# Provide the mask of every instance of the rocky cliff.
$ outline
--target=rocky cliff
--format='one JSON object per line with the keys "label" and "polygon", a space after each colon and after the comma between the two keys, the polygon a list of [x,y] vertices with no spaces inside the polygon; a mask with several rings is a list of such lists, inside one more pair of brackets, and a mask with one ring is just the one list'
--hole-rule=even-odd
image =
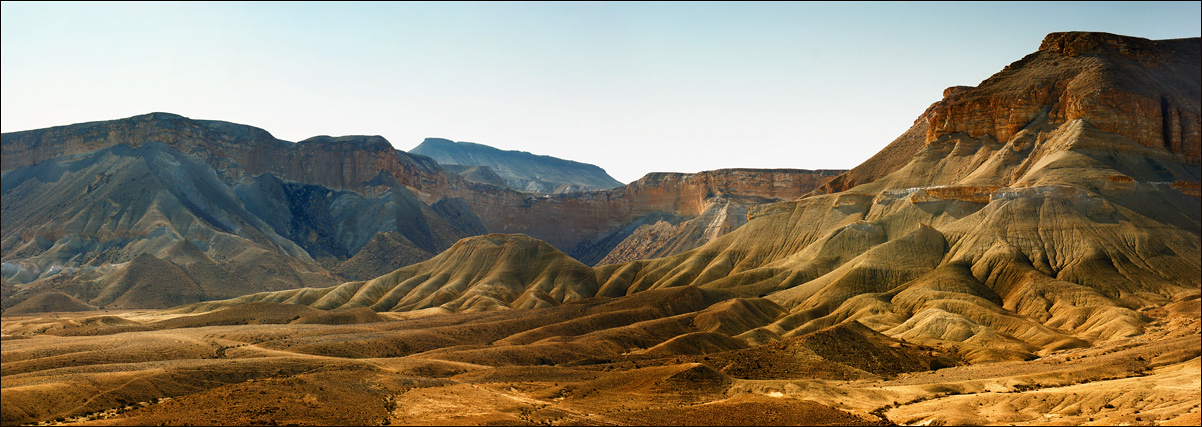
{"label": "rocky cliff", "polygon": [[899,169],[922,147],[958,133],[1003,144],[1010,143],[1034,122],[1055,126],[1081,119],[1102,131],[1121,135],[1143,147],[1178,156],[1188,164],[1198,164],[1200,160],[1199,100],[1202,96],[1196,76],[1201,73],[1202,56],[1196,39],[1153,40],[1103,33],[1065,32],[1047,34],[1037,51],[1011,64],[975,87],[957,86],[946,88],[942,98],[916,119],[912,128],[868,161],[819,189],[818,193],[838,192],[875,180]]}
{"label": "rocky cliff", "polygon": [[1082,118],[1100,130],[1121,135],[1141,145],[1181,155],[1195,163],[1199,161],[1202,133],[1198,126],[1201,91],[1197,77],[1202,71],[1202,53],[1195,39],[1153,40],[1102,33],[1065,32],[1048,34],[1036,52],[1012,64],[975,87],[952,87],[945,90],[943,99],[924,114],[930,124],[925,141],[930,143],[945,135],[962,132],[975,139],[988,135],[1002,143],[1009,142],[1028,124],[1042,116],[1055,125]]}

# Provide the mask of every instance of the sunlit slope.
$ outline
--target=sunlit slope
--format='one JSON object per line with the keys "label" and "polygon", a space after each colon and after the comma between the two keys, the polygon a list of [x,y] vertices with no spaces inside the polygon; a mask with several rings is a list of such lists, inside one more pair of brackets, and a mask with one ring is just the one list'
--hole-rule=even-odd
{"label": "sunlit slope", "polygon": [[[1167,126],[1162,146],[1101,130],[1090,121],[1140,120],[1107,113],[1056,122],[1052,105],[1033,117],[1003,143],[987,132],[975,137],[965,130],[934,136],[903,167],[846,191],[755,208],[747,225],[705,246],[673,257],[598,268],[601,296],[621,296],[658,288],[692,285],[769,298],[792,312],[754,334],[759,337],[792,336],[854,319],[886,334],[912,341],[961,344],[979,360],[1007,358],[1143,333],[1147,320],[1138,310],[1198,296],[1201,281],[1199,163],[1189,141],[1198,122]],[[1012,67],[1050,67],[1055,58],[1043,53],[1028,57],[984,83],[1014,85],[1003,77],[1016,72],[1029,81],[1033,72]],[[1077,75],[1104,82],[1097,85],[1102,99],[1131,95],[1105,78],[1114,77],[1089,67]],[[1194,97],[1191,105],[1187,96],[1179,109],[1197,111],[1197,82],[1169,88]],[[970,97],[982,88],[960,88],[955,96]],[[938,102],[921,120],[940,116]],[[1161,66],[1160,73],[1181,71]]]}
{"label": "sunlit slope", "polygon": [[532,308],[557,305],[592,297],[596,292],[597,286],[592,269],[543,242],[523,235],[492,235],[464,238],[441,254],[427,261],[402,268],[369,281],[351,282],[333,288],[309,289],[250,295],[232,300],[198,305],[192,309],[199,310],[229,306],[252,301],[263,301],[301,304],[327,310],[360,307],[368,307],[377,311],[405,311],[435,308],[457,311],[485,310],[499,308]]}
{"label": "sunlit slope", "polygon": [[1165,158],[1096,150],[1099,143],[1135,145],[1120,136],[1099,132],[1080,119],[1045,133],[1043,160],[1010,183],[997,179],[992,186],[964,185],[954,177],[924,176],[921,187],[889,187],[887,183],[916,180],[913,171],[947,169],[973,171],[974,157],[1009,156],[1015,149],[1011,144],[990,147],[970,139],[940,141],[921,151],[909,165],[877,182],[845,192],[764,206],[753,212],[749,224],[701,248],[674,257],[599,268],[600,295],[619,296],[657,288],[689,285],[727,289],[746,296],[764,295],[794,312],[765,330],[781,336],[804,333],[853,319],[894,336],[908,339],[964,342],[1015,356],[1058,347],[1139,334],[1147,321],[1136,310],[1198,295],[1199,285],[1199,197],[1185,193],[1198,181],[1198,167]]}

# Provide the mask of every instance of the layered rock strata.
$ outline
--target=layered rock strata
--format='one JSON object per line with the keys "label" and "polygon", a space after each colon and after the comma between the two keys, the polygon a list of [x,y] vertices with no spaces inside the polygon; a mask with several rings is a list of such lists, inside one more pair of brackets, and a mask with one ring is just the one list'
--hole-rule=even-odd
{"label": "layered rock strata", "polygon": [[1146,147],[1163,149],[1197,163],[1202,152],[1202,131],[1199,127],[1199,85],[1196,77],[1201,71],[1202,54],[1195,39],[1153,40],[1102,33],[1065,32],[1048,34],[1036,52],[1012,64],[975,87],[952,87],[945,91],[943,100],[935,104],[924,115],[930,123],[925,142],[930,143],[945,135],[962,132],[976,139],[988,135],[1002,143],[1008,142],[1037,117],[1044,116],[1049,123],[1056,124],[1082,119],[1104,132],[1115,133]]}
{"label": "layered rock strata", "polygon": [[942,98],[916,119],[912,128],[868,161],[817,190],[819,194],[844,191],[894,172],[923,147],[959,133],[978,139],[987,139],[1000,144],[1015,142],[1018,148],[1031,140],[1031,131],[1023,135],[1022,130],[1037,122],[1055,126],[1081,118],[1102,131],[1121,135],[1143,146],[1173,155],[1190,164],[1199,164],[1202,135],[1199,126],[1199,84],[1197,80],[1202,59],[1196,39],[1151,40],[1104,33],[1066,32],[1047,34],[1037,51],[1011,64],[975,87],[957,86],[946,88]]}

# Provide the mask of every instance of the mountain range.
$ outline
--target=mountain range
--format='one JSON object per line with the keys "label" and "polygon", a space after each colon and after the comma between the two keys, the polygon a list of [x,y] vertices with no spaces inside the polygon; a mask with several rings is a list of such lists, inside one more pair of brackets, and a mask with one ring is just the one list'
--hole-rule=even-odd
{"label": "mountain range", "polygon": [[[384,138],[371,136],[315,137],[294,143],[277,139],[262,129],[218,121],[195,120],[162,112],[124,119],[3,134],[3,309],[44,293],[66,294],[88,308],[160,308],[263,291],[329,286],[356,279],[368,279],[432,257],[462,238],[497,231],[522,232],[548,241],[592,264],[600,261],[644,226],[671,227],[673,243],[629,241],[621,248],[626,257],[674,253],[695,247],[746,222],[742,213],[727,217],[726,211],[744,212],[749,204],[802,195],[834,176],[838,171],[758,170],[703,172],[699,177],[726,176],[717,189],[691,174],[659,174],[613,190],[552,195],[526,194],[506,187],[472,182],[443,168],[430,158],[395,150]],[[780,189],[763,187],[762,178],[791,180]]]}
{"label": "mountain range", "polygon": [[[976,85],[950,87],[899,138],[850,171],[724,169],[693,174],[651,174],[624,187],[584,193],[528,194],[447,172],[429,158],[393,150],[376,137],[319,138],[294,144],[275,140],[256,128],[158,115],[4,135],[4,222],[5,300],[22,301],[5,311],[3,420],[7,425],[76,417],[89,422],[116,408],[115,422],[545,424],[844,424],[1139,423],[1198,424],[1202,344],[1202,39],[1151,40],[1103,33],[1068,32],[1047,34],[1037,50]],[[122,307],[135,289],[162,298],[165,288],[197,282],[191,295],[211,291],[193,278],[216,268],[237,275],[247,293],[227,299],[189,297],[156,303],[171,310],[117,314],[92,311],[66,317],[10,314],[55,308]],[[384,272],[367,272],[388,253],[409,245],[432,255]],[[146,125],[163,119],[186,131]]]}

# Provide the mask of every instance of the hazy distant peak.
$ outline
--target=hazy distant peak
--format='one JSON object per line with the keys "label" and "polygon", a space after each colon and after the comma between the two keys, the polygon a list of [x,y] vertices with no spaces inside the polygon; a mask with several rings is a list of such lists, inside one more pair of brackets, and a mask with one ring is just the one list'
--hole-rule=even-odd
{"label": "hazy distant peak", "polygon": [[[506,185],[518,191],[536,193],[558,193],[612,189],[623,185],[597,166],[589,164],[521,151],[508,151],[477,143],[457,142],[441,138],[427,138],[409,153],[430,157],[442,165],[485,166],[505,181]],[[461,174],[470,169],[458,169]]]}
{"label": "hazy distant peak", "polygon": [[393,148],[390,142],[381,136],[377,135],[350,135],[333,137],[326,135],[321,135],[308,138],[297,143],[300,144],[352,144],[365,149],[386,150],[392,150]]}
{"label": "hazy distant peak", "polygon": [[422,144],[412,150],[416,150],[424,145],[428,148],[438,148],[452,150],[469,150],[493,153],[499,153],[525,155],[557,161],[573,164],[596,167],[597,166],[581,162],[545,155],[535,154],[527,151],[519,150],[503,150],[487,145],[473,142],[461,141],[453,141],[448,139],[431,137],[424,140]]}

